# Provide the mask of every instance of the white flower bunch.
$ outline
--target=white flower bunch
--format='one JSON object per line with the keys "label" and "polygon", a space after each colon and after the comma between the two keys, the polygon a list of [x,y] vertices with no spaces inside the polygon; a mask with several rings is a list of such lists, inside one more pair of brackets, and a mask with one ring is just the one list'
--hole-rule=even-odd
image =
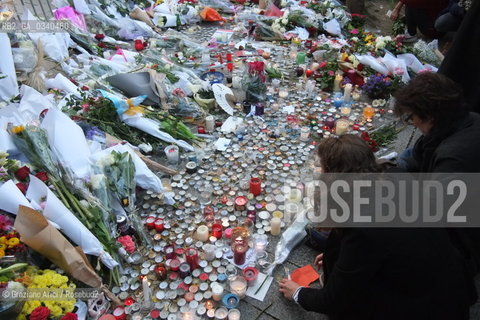
{"label": "white flower bunch", "polygon": [[106,178],[104,174],[95,174],[97,175],[92,175],[90,180],[92,188],[95,189],[99,189],[103,186],[102,185]]}
{"label": "white flower bunch", "polygon": [[375,49],[378,50],[385,48],[385,46],[388,44],[386,43],[392,41],[392,38],[389,36],[378,36],[375,41]]}
{"label": "white flower bunch", "polygon": [[114,157],[110,152],[109,154],[101,158],[97,161],[97,165],[102,168],[105,167],[111,166],[115,161]]}

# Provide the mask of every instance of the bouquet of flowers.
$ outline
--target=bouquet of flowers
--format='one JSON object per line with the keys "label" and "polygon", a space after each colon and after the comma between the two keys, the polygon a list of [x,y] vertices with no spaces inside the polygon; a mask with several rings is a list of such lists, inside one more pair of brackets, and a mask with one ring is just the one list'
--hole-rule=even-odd
{"label": "bouquet of flowers", "polygon": [[132,207],[135,202],[135,167],[131,157],[128,152],[121,153],[113,150],[111,153],[102,158],[99,164],[103,169],[106,178],[108,183],[108,186],[118,198],[124,207]]}
{"label": "bouquet of flowers", "polygon": [[367,78],[366,82],[361,88],[364,93],[371,99],[386,98],[396,90],[402,85],[401,78],[396,76],[390,77],[392,76],[385,76],[381,74],[374,74]]}
{"label": "bouquet of flowers", "polygon": [[264,101],[267,89],[266,84],[265,65],[263,61],[256,61],[252,62],[248,62],[247,67],[247,71],[246,75],[243,80],[244,87],[246,88],[246,100],[250,102],[257,102]]}
{"label": "bouquet of flowers", "polygon": [[[50,316],[58,318],[73,311],[76,300],[74,299],[68,299],[66,300],[28,300],[24,305],[21,313],[17,319],[21,320],[24,319],[48,319]],[[31,283],[27,288],[38,288],[61,289],[67,296],[73,296],[73,292],[76,286],[71,282],[67,276],[59,274],[53,270],[45,269],[47,270],[39,270],[36,274],[31,277]]]}
{"label": "bouquet of flowers", "polygon": [[19,252],[25,251],[26,247],[20,242],[20,237],[13,227],[13,220],[6,215],[0,214],[0,258],[6,256],[14,255]]}
{"label": "bouquet of flowers", "polygon": [[319,69],[314,73],[314,77],[318,84],[321,89],[327,91],[331,91],[333,87],[336,73],[338,69],[338,64],[336,60],[329,60],[319,63]]}

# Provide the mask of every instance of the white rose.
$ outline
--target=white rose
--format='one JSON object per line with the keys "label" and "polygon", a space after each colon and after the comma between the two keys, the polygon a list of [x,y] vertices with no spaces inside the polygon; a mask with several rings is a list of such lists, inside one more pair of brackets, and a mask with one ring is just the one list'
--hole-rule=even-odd
{"label": "white rose", "polygon": [[90,181],[93,189],[97,189],[101,188],[103,182],[105,178],[105,175],[101,174],[99,174],[91,176],[91,180]]}

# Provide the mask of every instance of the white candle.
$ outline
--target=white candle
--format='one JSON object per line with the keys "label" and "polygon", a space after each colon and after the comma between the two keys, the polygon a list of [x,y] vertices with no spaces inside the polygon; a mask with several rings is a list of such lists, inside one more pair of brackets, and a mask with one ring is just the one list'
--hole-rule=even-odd
{"label": "white candle", "polygon": [[198,227],[196,233],[196,238],[200,241],[204,242],[208,241],[209,237],[209,230],[207,226],[203,225],[202,225]]}
{"label": "white candle", "polygon": [[276,236],[280,234],[281,228],[281,221],[279,218],[275,217],[271,219],[271,225],[270,223],[271,231],[271,235]]}
{"label": "white candle", "polygon": [[288,97],[288,91],[285,89],[280,89],[279,92],[279,97],[283,99],[286,99],[284,98]]}
{"label": "white candle", "polygon": [[219,307],[215,312],[215,319],[218,320],[222,320],[226,319],[228,314],[228,310],[224,307]]}
{"label": "white candle", "polygon": [[216,254],[215,249],[216,251],[216,246],[212,244],[205,244],[203,247],[204,252],[205,254],[205,258],[207,261],[211,261],[215,259]]}
{"label": "white candle", "polygon": [[308,141],[310,132],[310,128],[308,127],[302,127],[301,129],[300,136],[300,140],[303,141]]}
{"label": "white candle", "polygon": [[151,290],[149,286],[148,280],[145,276],[142,280],[143,296],[143,306],[146,308],[150,308],[151,306]]}
{"label": "white candle", "polygon": [[220,285],[216,283],[212,286],[212,296],[213,300],[218,301],[220,301],[223,295],[224,290],[223,286]]}
{"label": "white candle", "polygon": [[247,288],[247,281],[241,276],[235,276],[230,282],[230,291],[235,294],[241,298],[245,296]]}
{"label": "white candle", "polygon": [[207,132],[213,132],[215,127],[215,121],[213,116],[211,115],[210,115],[205,118],[205,128]]}
{"label": "white candle", "polygon": [[349,123],[347,120],[343,119],[338,119],[336,123],[336,129],[335,133],[338,135],[342,135],[346,133],[347,133],[349,127]]}
{"label": "white candle", "polygon": [[290,191],[289,198],[288,198],[290,201],[300,203],[302,200],[302,191],[298,189],[295,188]]}
{"label": "white candle", "polygon": [[237,309],[231,309],[228,313],[228,320],[240,320],[240,316],[241,314],[239,310]]}
{"label": "white candle", "polygon": [[346,103],[350,101],[351,94],[352,88],[352,84],[346,84],[344,92],[344,103]]}
{"label": "white candle", "polygon": [[168,162],[172,164],[176,164],[178,162],[179,158],[179,149],[178,147],[174,145],[169,145],[171,146],[167,146],[164,151],[167,157]]}

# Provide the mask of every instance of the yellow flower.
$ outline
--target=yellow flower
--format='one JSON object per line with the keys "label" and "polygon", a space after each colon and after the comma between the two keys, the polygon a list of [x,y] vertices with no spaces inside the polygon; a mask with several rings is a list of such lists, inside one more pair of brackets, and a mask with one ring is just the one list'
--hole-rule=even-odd
{"label": "yellow flower", "polygon": [[17,237],[12,237],[14,238],[10,238],[7,242],[8,245],[12,247],[18,245],[20,241],[19,240]]}
{"label": "yellow flower", "polygon": [[4,249],[0,249],[0,257],[6,256],[5,255],[5,253]]}
{"label": "yellow flower", "polygon": [[55,305],[50,308],[51,312],[54,317],[60,317],[63,313],[63,312],[62,308],[56,305]]}
{"label": "yellow flower", "polygon": [[0,237],[0,244],[3,244],[7,242],[7,240],[5,236],[1,236],[3,237]]}
{"label": "yellow flower", "polygon": [[11,129],[12,133],[17,134],[18,134],[24,131],[25,130],[25,126],[23,125],[19,125],[21,126],[15,126]]}

